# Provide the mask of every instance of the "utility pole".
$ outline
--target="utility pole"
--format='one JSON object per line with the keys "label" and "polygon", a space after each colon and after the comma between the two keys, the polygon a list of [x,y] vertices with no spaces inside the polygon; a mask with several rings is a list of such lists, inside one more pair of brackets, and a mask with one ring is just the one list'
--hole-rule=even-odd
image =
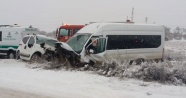
{"label": "utility pole", "polygon": [[145,23],[149,22],[148,21],[148,17],[145,17]]}
{"label": "utility pole", "polygon": [[133,22],[134,14],[134,8],[132,8],[132,13],[131,18],[131,22]]}

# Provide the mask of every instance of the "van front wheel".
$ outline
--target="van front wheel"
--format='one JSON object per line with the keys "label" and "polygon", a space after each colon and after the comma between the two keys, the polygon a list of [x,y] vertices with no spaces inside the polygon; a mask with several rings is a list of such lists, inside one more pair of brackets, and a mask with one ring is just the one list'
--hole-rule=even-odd
{"label": "van front wheel", "polygon": [[31,58],[30,60],[30,64],[37,63],[42,59],[39,58],[42,58],[38,55],[40,54],[34,53]]}

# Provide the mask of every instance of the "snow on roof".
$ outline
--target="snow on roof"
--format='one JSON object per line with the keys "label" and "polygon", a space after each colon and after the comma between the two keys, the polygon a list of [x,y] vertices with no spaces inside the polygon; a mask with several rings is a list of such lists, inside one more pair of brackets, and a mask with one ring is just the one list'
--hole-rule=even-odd
{"label": "snow on roof", "polygon": [[32,30],[30,29],[37,31],[35,30],[39,31],[39,28],[35,28],[31,26],[25,26],[11,25],[0,25],[0,28],[7,29],[13,28],[16,29],[25,29],[30,30],[28,29]]}
{"label": "snow on roof", "polygon": [[163,27],[164,26],[153,24],[145,24],[129,23],[94,23],[90,24],[81,29],[78,33],[95,33],[100,31],[115,30],[145,30],[149,31],[147,30],[154,31],[160,31],[164,30]]}

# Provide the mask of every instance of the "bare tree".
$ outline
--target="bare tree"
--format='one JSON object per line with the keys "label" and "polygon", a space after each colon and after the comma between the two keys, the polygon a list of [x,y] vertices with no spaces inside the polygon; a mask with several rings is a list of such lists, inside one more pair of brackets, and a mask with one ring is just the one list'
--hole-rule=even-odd
{"label": "bare tree", "polygon": [[174,39],[179,40],[183,39],[182,38],[183,30],[185,28],[176,27],[174,31]]}
{"label": "bare tree", "polygon": [[165,26],[164,29],[165,27],[165,39],[166,41],[174,39],[173,38],[173,33],[171,33],[170,29],[171,31],[171,29]]}

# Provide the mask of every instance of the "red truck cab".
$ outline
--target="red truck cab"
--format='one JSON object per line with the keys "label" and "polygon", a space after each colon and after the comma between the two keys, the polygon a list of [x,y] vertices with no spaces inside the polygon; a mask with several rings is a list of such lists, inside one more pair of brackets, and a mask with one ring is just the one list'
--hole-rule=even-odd
{"label": "red truck cab", "polygon": [[65,42],[70,38],[77,32],[82,28],[85,26],[83,25],[70,25],[66,24],[61,26],[60,26],[58,30],[56,32],[56,36],[58,41]]}

